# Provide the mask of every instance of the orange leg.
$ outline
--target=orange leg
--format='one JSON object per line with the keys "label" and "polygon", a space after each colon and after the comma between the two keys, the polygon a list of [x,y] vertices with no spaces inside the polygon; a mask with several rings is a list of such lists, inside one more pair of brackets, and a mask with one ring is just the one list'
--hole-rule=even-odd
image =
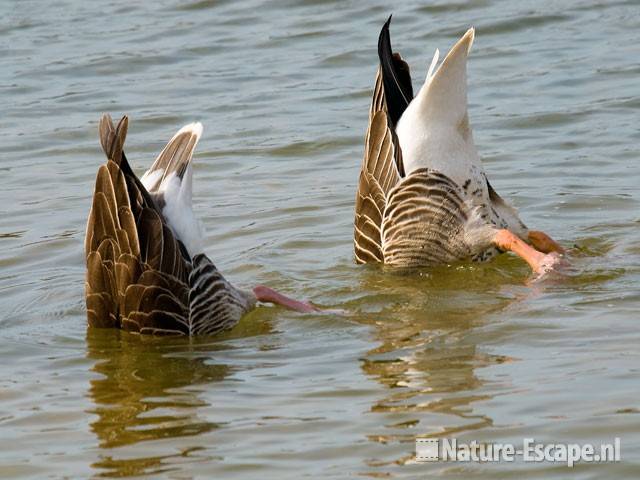
{"label": "orange leg", "polygon": [[544,273],[552,269],[554,265],[558,264],[560,260],[560,256],[556,253],[552,253],[546,254],[535,249],[526,243],[513,233],[508,230],[504,229],[498,231],[493,240],[496,246],[504,250],[511,251],[521,257],[530,265],[534,272],[539,273]]}
{"label": "orange leg", "polygon": [[564,248],[544,232],[540,231],[531,230],[528,234],[528,239],[531,244],[538,250],[544,253],[556,252],[560,254],[565,254]]}

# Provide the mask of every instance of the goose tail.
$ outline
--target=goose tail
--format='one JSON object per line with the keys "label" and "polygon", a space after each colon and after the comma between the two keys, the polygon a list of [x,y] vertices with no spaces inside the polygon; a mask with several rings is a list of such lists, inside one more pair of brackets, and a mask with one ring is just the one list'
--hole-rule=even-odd
{"label": "goose tail", "polygon": [[203,231],[201,222],[196,218],[192,208],[192,178],[193,174],[192,159],[195,148],[202,134],[203,128],[201,123],[195,122],[184,126],[174,135],[141,179],[142,183],[157,203],[165,219],[178,238],[183,242],[191,257],[203,251]]}

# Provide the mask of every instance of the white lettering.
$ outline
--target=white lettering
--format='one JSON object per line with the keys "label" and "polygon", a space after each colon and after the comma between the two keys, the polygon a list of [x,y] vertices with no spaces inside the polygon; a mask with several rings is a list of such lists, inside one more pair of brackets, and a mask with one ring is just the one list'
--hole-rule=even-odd
{"label": "white lettering", "polygon": [[[436,460],[467,462],[515,462],[516,456],[520,456],[524,462],[547,462],[564,463],[567,467],[572,468],[579,462],[591,463],[596,462],[619,462],[621,458],[621,439],[617,436],[612,443],[603,443],[599,445],[570,443],[536,443],[535,438],[523,438],[522,449],[518,450],[514,444],[493,443],[482,443],[476,440],[464,443],[460,443],[455,439],[440,438],[440,455],[438,459],[433,456],[428,459],[417,453],[417,461]],[[419,446],[416,442],[416,452],[419,452]]]}
{"label": "white lettering", "polygon": [[454,461],[457,460],[457,439],[445,439],[447,438],[441,440],[441,454],[443,460],[450,460]]}

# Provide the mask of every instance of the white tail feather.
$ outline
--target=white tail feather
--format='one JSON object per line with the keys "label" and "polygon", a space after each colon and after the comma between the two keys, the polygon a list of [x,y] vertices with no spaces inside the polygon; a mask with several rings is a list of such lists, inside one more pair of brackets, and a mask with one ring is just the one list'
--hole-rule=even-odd
{"label": "white tail feather", "polygon": [[192,257],[199,253],[203,253],[204,246],[203,244],[204,230],[201,222],[196,217],[193,211],[191,199],[192,195],[190,181],[186,179],[191,177],[191,166],[189,166],[188,171],[182,181],[174,174],[163,182],[165,205],[163,209],[163,213],[169,225],[174,232],[183,243]]}
{"label": "white tail feather", "polygon": [[439,55],[437,50],[432,60],[423,86],[407,108],[400,119],[396,130],[403,155],[405,170],[407,174],[419,168],[432,168],[450,176],[454,181],[462,183],[470,176],[472,167],[480,165],[467,115],[467,81],[466,66],[468,53],[474,40],[474,29],[470,28],[465,34],[451,49],[441,64],[437,66]]}
{"label": "white tail feather", "polygon": [[[202,224],[195,216],[192,207],[192,180],[193,174],[192,159],[195,148],[204,128],[200,122],[195,122],[184,126],[176,133],[161,152],[152,166],[140,180],[150,192],[163,198],[164,204],[162,212],[170,228],[183,243],[191,256],[203,252],[203,238],[204,234]],[[181,179],[178,172],[186,163],[186,167]]]}
{"label": "white tail feather", "polygon": [[428,71],[427,76],[425,82],[428,82],[431,78],[433,76],[434,70],[438,62],[439,58],[439,49],[436,49],[430,65]]}
{"label": "white tail feather", "polygon": [[186,152],[187,157],[184,161],[190,162],[196,146],[203,131],[203,125],[199,122],[194,122],[184,126],[176,132],[158,156],[152,165],[141,178],[141,181],[146,188],[151,191],[160,190],[152,187],[159,178],[166,173],[170,173],[166,167],[171,166],[171,163],[162,168],[158,168],[159,163],[168,153],[169,149],[171,149],[177,138],[186,133],[188,133],[195,139],[193,144],[188,152],[180,151],[173,152],[172,159],[182,154],[183,156]]}

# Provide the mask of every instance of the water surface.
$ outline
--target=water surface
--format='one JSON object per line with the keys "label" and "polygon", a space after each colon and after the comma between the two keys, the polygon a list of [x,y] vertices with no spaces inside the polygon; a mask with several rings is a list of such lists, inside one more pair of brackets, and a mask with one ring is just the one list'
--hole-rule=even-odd
{"label": "water surface", "polygon": [[[353,264],[352,239],[353,202],[375,69],[378,30],[390,12],[389,2],[231,1],[64,2],[2,2],[0,15],[0,359],[0,476],[11,478],[71,478],[145,476],[152,478],[430,478],[638,478],[640,474],[639,332],[640,280],[640,131],[637,124],[640,105],[640,12],[636,1],[540,1],[404,2],[394,7],[393,42],[412,66],[417,88],[436,46],[445,52],[471,24],[478,30],[469,65],[471,123],[493,187],[517,206],[528,225],[548,232],[573,250],[575,270],[567,277],[529,285],[529,269],[509,255],[489,264],[396,274]],[[180,125],[199,119],[206,126],[195,160],[195,208],[207,227],[207,252],[232,281],[246,287],[259,282],[349,313],[345,316],[305,316],[265,306],[248,315],[237,329],[222,337],[192,340],[140,338],[114,331],[86,330],[83,293],[83,237],[96,169],[102,161],[96,126],[102,112],[131,115],[127,150],[134,168],[141,173]],[[609,442],[621,436],[622,463],[568,468],[551,464],[414,464],[415,437],[456,438],[460,441],[517,442],[528,436],[546,442]]]}

